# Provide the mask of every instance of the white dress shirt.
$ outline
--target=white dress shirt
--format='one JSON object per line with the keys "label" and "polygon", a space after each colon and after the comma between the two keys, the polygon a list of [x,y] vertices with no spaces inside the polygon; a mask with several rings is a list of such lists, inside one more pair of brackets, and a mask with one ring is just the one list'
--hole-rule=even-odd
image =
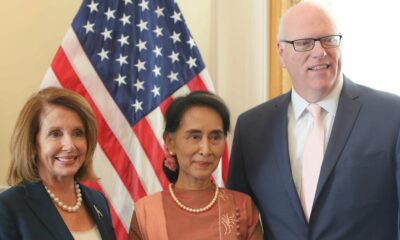
{"label": "white dress shirt", "polygon": [[[293,179],[298,193],[299,195],[301,190],[302,158],[305,143],[309,130],[313,123],[312,115],[306,109],[309,103],[304,99],[292,88],[291,97],[291,101],[288,107],[288,134],[289,154]],[[330,94],[321,101],[316,103],[321,107],[321,115],[325,130],[324,153],[326,148],[331,132],[338,105],[339,99],[343,84],[343,79],[339,78],[338,82]]]}

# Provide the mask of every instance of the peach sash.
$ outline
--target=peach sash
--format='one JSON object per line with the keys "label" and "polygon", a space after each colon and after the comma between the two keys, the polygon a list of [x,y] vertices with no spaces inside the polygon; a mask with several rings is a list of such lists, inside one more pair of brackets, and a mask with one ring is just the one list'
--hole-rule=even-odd
{"label": "peach sash", "polygon": [[135,205],[135,209],[139,227],[143,237],[147,240],[157,239],[158,240],[168,240],[166,225],[165,216],[163,208],[162,196],[161,192],[160,192],[146,198],[138,201]]}

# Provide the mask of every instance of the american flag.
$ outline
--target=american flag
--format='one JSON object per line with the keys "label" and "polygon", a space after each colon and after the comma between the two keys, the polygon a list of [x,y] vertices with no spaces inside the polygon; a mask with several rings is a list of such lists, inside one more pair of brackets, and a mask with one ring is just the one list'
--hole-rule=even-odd
{"label": "american flag", "polygon": [[[162,136],[164,125],[164,115],[167,107],[174,97],[196,90],[204,90],[215,91],[196,44],[192,37],[176,2],[172,0],[84,0],[67,33],[40,87],[58,86],[78,92],[88,100],[96,115],[99,131],[98,145],[94,158],[94,168],[100,179],[97,183],[87,183],[92,187],[102,191],[109,200],[114,225],[118,239],[127,239],[128,232],[135,201],[144,196],[167,188],[168,182],[162,171],[163,149],[164,144]],[[226,178],[228,155],[226,148],[222,161],[213,176],[216,182],[222,186]]]}

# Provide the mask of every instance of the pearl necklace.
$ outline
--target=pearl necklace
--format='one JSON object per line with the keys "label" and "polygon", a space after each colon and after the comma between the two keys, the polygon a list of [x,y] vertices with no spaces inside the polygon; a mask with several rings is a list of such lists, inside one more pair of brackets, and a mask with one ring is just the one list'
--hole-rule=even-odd
{"label": "pearl necklace", "polygon": [[213,198],[209,204],[202,208],[191,208],[186,206],[180,202],[174,193],[172,187],[172,183],[170,183],[169,186],[169,191],[173,199],[178,206],[187,211],[193,213],[201,213],[206,211],[210,209],[215,203],[217,199],[219,193],[219,189],[217,185],[216,188],[215,193]]}
{"label": "pearl necklace", "polygon": [[77,199],[76,204],[73,206],[69,206],[60,201],[58,197],[55,196],[53,192],[44,185],[45,188],[53,202],[59,207],[63,210],[71,213],[72,212],[76,212],[80,209],[82,202],[82,196],[80,188],[78,183],[75,183],[75,188]]}

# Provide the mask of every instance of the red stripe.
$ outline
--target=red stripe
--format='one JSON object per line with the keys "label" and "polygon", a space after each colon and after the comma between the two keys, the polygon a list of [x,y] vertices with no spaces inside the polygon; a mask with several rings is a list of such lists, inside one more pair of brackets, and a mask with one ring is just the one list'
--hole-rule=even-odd
{"label": "red stripe", "polygon": [[193,79],[188,82],[188,86],[191,91],[199,90],[208,91],[207,87],[206,86],[202,80],[199,75],[196,75]]}
{"label": "red stripe", "polygon": [[133,130],[140,142],[143,149],[147,156],[147,157],[152,165],[155,172],[163,188],[166,189],[169,183],[169,182],[164,173],[162,169],[163,160],[165,156],[163,150],[158,141],[151,127],[146,118],[143,118],[133,126]]}
{"label": "red stripe", "polygon": [[74,91],[84,96],[91,106],[96,116],[99,132],[98,141],[100,145],[127,189],[131,195],[132,199],[135,201],[146,195],[145,191],[138,177],[136,170],[117,139],[111,130],[92,99],[72,67],[65,54],[64,50],[60,47],[58,50],[51,66],[55,74],[63,87]]}
{"label": "red stripe", "polygon": [[112,205],[110,205],[110,209],[113,223],[114,230],[116,235],[116,239],[121,240],[128,240],[128,233],[125,229],[118,215],[115,211]]}
{"label": "red stripe", "polygon": [[[112,221],[117,239],[120,240],[127,240],[128,238],[128,233],[125,229],[121,222],[119,217],[115,211],[115,210],[112,205],[108,199],[108,203],[110,210]],[[101,186],[96,182],[92,181],[86,181],[81,183],[88,187],[89,187],[96,190],[100,192],[104,195],[106,195],[103,190]]]}
{"label": "red stripe", "polygon": [[170,96],[166,98],[159,106],[161,111],[164,116],[166,115],[166,112],[170,104],[173,100],[174,99]]}

